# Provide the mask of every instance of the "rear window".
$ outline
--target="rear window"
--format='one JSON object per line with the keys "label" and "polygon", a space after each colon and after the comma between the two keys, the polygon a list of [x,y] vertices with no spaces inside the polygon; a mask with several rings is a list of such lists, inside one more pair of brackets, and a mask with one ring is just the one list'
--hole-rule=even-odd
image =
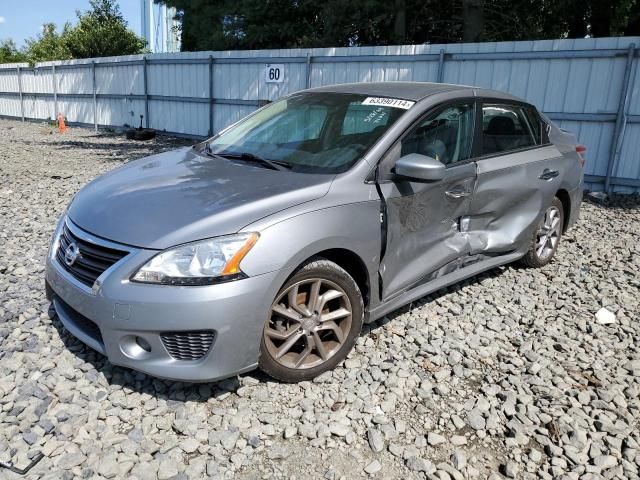
{"label": "rear window", "polygon": [[534,146],[540,144],[540,127],[539,123],[532,122],[525,110],[525,107],[501,105],[499,104],[491,105],[484,104],[482,126],[483,151],[484,155],[508,152]]}

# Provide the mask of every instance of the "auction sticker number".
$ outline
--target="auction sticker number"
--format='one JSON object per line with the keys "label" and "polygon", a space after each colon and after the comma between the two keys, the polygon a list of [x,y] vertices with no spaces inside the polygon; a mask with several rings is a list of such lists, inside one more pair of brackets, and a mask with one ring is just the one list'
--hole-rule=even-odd
{"label": "auction sticker number", "polygon": [[265,68],[264,74],[266,83],[284,83],[284,64],[267,64]]}
{"label": "auction sticker number", "polygon": [[415,103],[415,102],[402,99],[391,98],[385,97],[368,97],[361,103],[364,105],[371,105],[391,107],[395,108],[408,109],[412,107]]}

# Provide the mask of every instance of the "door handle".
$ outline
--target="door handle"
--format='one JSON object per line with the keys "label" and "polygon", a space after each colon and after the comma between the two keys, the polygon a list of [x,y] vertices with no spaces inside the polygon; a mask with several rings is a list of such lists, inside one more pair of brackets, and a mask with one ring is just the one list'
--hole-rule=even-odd
{"label": "door handle", "polygon": [[550,180],[554,178],[559,176],[559,171],[555,170],[545,169],[541,175],[540,174],[539,179],[546,180]]}
{"label": "door handle", "polygon": [[445,195],[452,198],[460,198],[470,196],[471,192],[461,185],[457,185],[446,191],[445,190]]}

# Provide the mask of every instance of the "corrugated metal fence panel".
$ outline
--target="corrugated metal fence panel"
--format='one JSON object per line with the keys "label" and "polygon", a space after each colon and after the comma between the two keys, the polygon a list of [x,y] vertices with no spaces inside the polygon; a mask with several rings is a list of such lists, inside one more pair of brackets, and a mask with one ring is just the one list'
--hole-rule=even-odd
{"label": "corrugated metal fence panel", "polygon": [[[93,85],[91,68],[79,66],[75,68],[64,67],[66,68],[56,68],[57,93],[66,94],[92,94],[93,90],[92,83]],[[49,68],[47,71],[52,72]]]}
{"label": "corrugated metal fence panel", "polygon": [[[138,127],[140,122],[140,114],[145,115],[145,109],[144,100],[139,100],[124,98],[97,98],[97,111],[98,117],[96,122],[100,125],[104,125],[121,126],[126,125]],[[93,123],[93,112],[91,109],[89,120],[82,123]]]}
{"label": "corrugated metal fence panel", "polygon": [[180,102],[176,101],[154,100],[149,103],[149,113],[150,127],[160,130],[182,134],[202,136],[206,136],[209,128],[209,107],[207,103]]}
{"label": "corrugated metal fence panel", "polygon": [[[59,62],[45,62],[32,69],[22,63],[19,83],[16,65],[0,65],[0,115],[44,119],[55,117],[54,91],[58,92],[57,107],[71,122],[118,126],[127,125],[138,126],[141,116],[148,114],[150,127],[169,132],[205,136],[210,131],[217,132],[251,112],[261,103],[306,88],[341,83],[383,81],[437,81],[473,85],[507,91],[536,105],[562,127],[575,133],[579,141],[588,147],[586,174],[605,177],[613,146],[615,121],[624,81],[627,62],[625,51],[634,42],[640,53],[640,38],[618,38],[577,39],[467,44],[386,46],[251,51],[205,52],[139,55]],[[626,107],[627,120],[622,126],[613,176],[640,182],[640,111],[639,60],[634,58]],[[263,75],[267,63],[284,63],[284,83],[267,83]],[[52,64],[56,66],[54,84]],[[24,94],[20,105],[20,86]],[[95,113],[93,93],[97,95]],[[588,187],[601,188],[597,183]]]}
{"label": "corrugated metal fence panel", "polygon": [[[630,123],[626,122],[624,126],[622,138],[619,144],[619,148],[620,154],[615,166],[615,175],[622,178],[640,179],[640,123]],[[640,119],[640,61],[636,59],[631,74],[627,107],[627,116],[636,116]]]}
{"label": "corrugated metal fence panel", "polygon": [[19,92],[19,87],[17,71],[17,67],[28,67],[27,64],[10,64],[6,65],[0,65],[0,116],[15,117],[21,117],[21,112]]}
{"label": "corrugated metal fence panel", "polygon": [[20,118],[21,116],[20,98],[16,95],[12,95],[8,96],[3,95],[0,99],[0,116],[13,117]]}
{"label": "corrugated metal fence panel", "polygon": [[144,85],[143,80],[144,74],[142,65],[120,65],[116,64],[97,64],[96,71],[96,92],[99,94],[125,94],[142,95],[144,92]]}

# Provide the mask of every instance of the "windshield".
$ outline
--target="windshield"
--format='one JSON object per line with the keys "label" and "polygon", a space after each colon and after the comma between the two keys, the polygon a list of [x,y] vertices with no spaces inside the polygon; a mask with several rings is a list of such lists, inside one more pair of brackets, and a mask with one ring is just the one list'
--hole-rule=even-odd
{"label": "windshield", "polygon": [[414,102],[399,100],[374,98],[361,95],[334,93],[304,93],[275,102],[212,138],[207,145],[209,153],[241,159],[259,158],[281,165],[295,172],[336,174],[348,170]]}

